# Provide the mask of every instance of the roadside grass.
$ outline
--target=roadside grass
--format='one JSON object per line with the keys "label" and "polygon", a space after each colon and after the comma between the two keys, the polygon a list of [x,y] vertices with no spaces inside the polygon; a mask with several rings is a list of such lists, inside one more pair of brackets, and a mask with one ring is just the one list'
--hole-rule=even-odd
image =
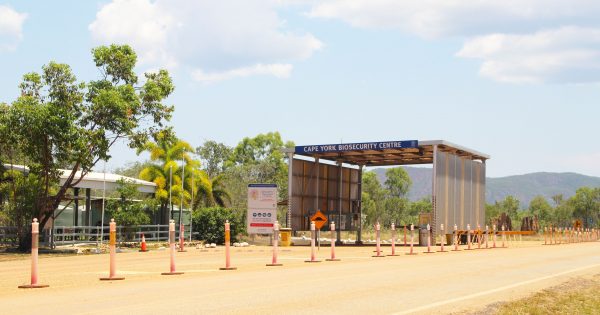
{"label": "roadside grass", "polygon": [[489,306],[476,314],[496,314],[500,315],[525,314],[537,315],[548,314],[600,314],[600,279],[600,274],[589,278],[576,278],[557,286],[546,289],[525,298],[509,302],[497,303]]}

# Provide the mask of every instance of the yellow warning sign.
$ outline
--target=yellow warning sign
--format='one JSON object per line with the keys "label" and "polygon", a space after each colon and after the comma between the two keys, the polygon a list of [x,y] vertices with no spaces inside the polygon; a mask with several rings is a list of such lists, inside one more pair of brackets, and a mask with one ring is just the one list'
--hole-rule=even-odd
{"label": "yellow warning sign", "polygon": [[315,224],[315,228],[317,229],[321,229],[327,222],[327,218],[319,209],[311,218],[311,222],[312,220]]}

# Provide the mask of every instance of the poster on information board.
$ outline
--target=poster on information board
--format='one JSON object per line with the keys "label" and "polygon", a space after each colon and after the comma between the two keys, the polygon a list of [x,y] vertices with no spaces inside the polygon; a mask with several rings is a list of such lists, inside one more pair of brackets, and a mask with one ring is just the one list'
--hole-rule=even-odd
{"label": "poster on information board", "polygon": [[277,218],[277,184],[248,184],[248,200],[247,223],[247,232],[250,234],[273,234],[273,226]]}

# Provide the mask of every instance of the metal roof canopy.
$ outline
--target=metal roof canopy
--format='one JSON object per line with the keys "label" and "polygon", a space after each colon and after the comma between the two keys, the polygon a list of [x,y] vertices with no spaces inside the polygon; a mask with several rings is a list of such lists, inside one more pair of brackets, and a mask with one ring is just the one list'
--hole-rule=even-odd
{"label": "metal roof canopy", "polygon": [[[458,175],[449,173],[447,166],[436,171],[436,164],[441,162],[436,160],[441,157],[448,166],[447,156],[452,156],[456,158],[452,163],[456,167],[457,160],[462,161],[469,160],[482,162],[475,165],[483,165],[483,171],[477,170],[479,175],[483,174],[483,185],[476,189],[480,192],[485,192],[485,162],[491,156],[444,140],[433,140],[425,141],[410,140],[406,141],[397,141],[335,144],[300,146],[283,150],[287,155],[289,160],[288,167],[288,201],[292,200],[293,182],[293,175],[292,166],[295,155],[313,158],[318,165],[322,159],[334,162],[340,166],[340,171],[343,164],[359,166],[358,194],[359,202],[359,213],[362,213],[360,202],[362,189],[361,184],[363,167],[378,166],[433,164],[432,181],[433,187],[432,196],[433,216],[432,228],[435,235],[436,232],[436,223],[438,214],[436,203],[437,178],[441,176],[445,178]],[[292,212],[292,203],[288,202],[286,226],[291,228]],[[448,216],[448,196],[443,196],[444,206],[444,215]],[[359,223],[357,238],[357,243],[361,243],[361,228]],[[465,181],[470,180],[470,172],[468,180],[463,171],[459,179]],[[337,242],[340,242],[340,229],[337,229]],[[316,199],[316,204],[318,207],[320,197],[317,192]],[[449,181],[445,183],[439,183],[447,186]],[[338,211],[341,218],[341,207]],[[483,207],[479,207],[479,211],[483,211]],[[318,171],[316,177],[320,178]]]}
{"label": "metal roof canopy", "polygon": [[[284,152],[304,156],[334,161],[352,165],[375,166],[409,165],[424,164],[433,164],[434,147],[443,152],[447,152],[474,160],[484,161],[491,158],[489,155],[443,140],[438,140],[420,141],[412,140],[410,141],[398,141],[344,144],[336,144],[305,146],[298,146],[294,149],[285,149]],[[406,147],[379,148],[376,145],[382,143],[408,143]],[[309,152],[299,152],[304,148],[314,148],[315,151]],[[338,147],[345,146],[350,150],[336,150],[332,148]],[[318,148],[330,148],[334,150],[321,150]],[[412,148],[409,142],[417,145]],[[352,149],[352,146],[364,149]]]}

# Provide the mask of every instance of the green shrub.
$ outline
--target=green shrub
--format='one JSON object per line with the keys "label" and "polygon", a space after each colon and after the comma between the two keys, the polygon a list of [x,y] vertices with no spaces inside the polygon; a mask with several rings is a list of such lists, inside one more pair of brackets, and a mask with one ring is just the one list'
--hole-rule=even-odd
{"label": "green shrub", "polygon": [[245,211],[238,210],[219,207],[211,207],[209,208],[204,208],[194,211],[193,216],[193,223],[194,231],[200,233],[194,238],[210,243],[224,244],[224,225],[226,220],[229,220],[231,233],[231,242],[237,242],[240,235],[244,234],[246,229],[244,217]]}

